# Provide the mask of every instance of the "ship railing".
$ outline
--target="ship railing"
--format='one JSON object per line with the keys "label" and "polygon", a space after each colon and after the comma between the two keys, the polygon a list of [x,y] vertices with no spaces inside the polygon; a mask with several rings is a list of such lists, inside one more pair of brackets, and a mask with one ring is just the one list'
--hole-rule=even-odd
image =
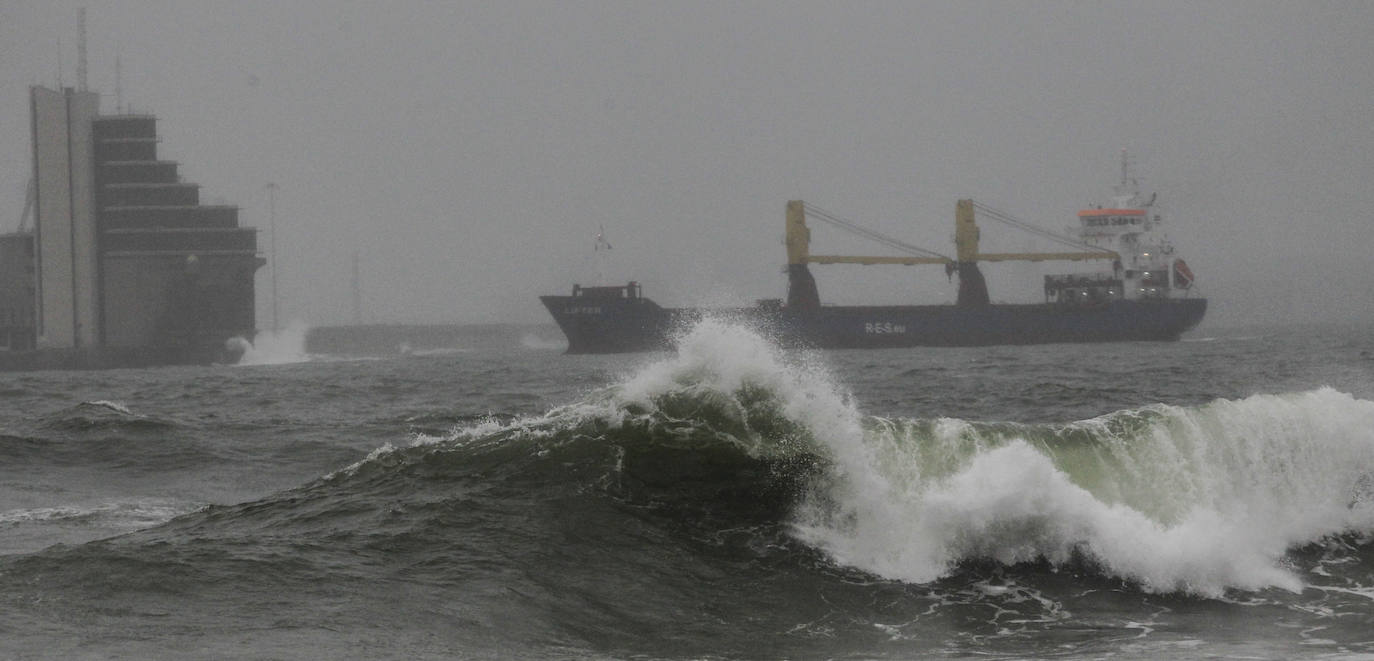
{"label": "ship railing", "polygon": [[1046,289],[1060,288],[1072,286],[1077,287],[1111,285],[1121,285],[1121,279],[1109,274],[1063,274],[1059,275],[1044,275]]}
{"label": "ship railing", "polygon": [[1053,302],[1063,305],[1096,305],[1122,299],[1123,280],[1107,274],[1066,274],[1064,275],[1047,275],[1044,279],[1045,302]]}

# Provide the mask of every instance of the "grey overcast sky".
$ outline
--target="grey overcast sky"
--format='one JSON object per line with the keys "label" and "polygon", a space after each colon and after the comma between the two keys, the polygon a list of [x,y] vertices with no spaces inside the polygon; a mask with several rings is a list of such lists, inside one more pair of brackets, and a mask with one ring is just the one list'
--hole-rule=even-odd
{"label": "grey overcast sky", "polygon": [[[183,178],[201,185],[202,199],[240,205],[242,224],[268,226],[266,183],[275,182],[282,315],[318,325],[352,320],[351,258],[359,253],[365,322],[543,322],[537,294],[565,292],[575,282],[639,280],[662,305],[733,303],[783,295],[783,211],[787,199],[799,199],[913,243],[949,252],[955,200],[968,196],[1051,229],[1063,230],[1085,204],[1107,201],[1124,147],[1145,190],[1158,192],[1171,232],[1212,304],[1206,326],[1374,317],[1374,2],[486,2],[0,1],[0,228],[18,224],[29,167],[28,85],[76,84],[77,8],[87,6],[89,87],[102,93],[102,111],[116,111],[115,59],[120,55],[124,104],[159,117],[160,156],[181,162]],[[826,302],[942,302],[954,296],[939,267],[816,267]],[[999,264],[986,268],[994,300],[1031,301],[1039,292],[1038,266]],[[885,253],[816,227],[816,252]],[[1001,249],[1040,249],[1023,238],[986,226],[985,240]],[[260,326],[269,323],[268,270],[258,278]],[[602,225],[613,249],[601,265],[593,257],[594,236]]]}

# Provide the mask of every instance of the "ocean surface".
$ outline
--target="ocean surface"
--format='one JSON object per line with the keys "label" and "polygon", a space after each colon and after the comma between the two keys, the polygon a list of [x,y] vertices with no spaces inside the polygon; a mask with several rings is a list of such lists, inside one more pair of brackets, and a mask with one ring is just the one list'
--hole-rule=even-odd
{"label": "ocean surface", "polygon": [[303,328],[261,339],[244,366],[0,374],[0,659],[295,659],[1246,658],[1374,658],[1374,326],[1198,330],[1180,342],[786,353],[750,330],[712,319],[682,332],[675,352],[566,357],[555,328],[513,327],[426,344],[383,328],[310,354]]}

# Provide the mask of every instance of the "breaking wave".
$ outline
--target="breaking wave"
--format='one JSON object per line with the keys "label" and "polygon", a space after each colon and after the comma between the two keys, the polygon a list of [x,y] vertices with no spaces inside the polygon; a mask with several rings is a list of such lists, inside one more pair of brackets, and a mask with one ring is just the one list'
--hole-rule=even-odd
{"label": "breaking wave", "polygon": [[1288,567],[1287,552],[1333,535],[1374,532],[1374,404],[1326,388],[1310,392],[1216,401],[1197,408],[1157,406],[1059,426],[985,426],[951,419],[931,422],[874,420],[865,438],[841,440],[835,454],[839,461],[824,490],[800,509],[796,533],[844,563],[892,578],[922,583],[948,574],[963,560],[988,559],[1007,564],[1045,560],[1057,565],[1082,560],[1149,590],[1219,596],[1228,588],[1301,590],[1304,582]]}
{"label": "breaking wave", "polygon": [[1227,590],[1302,589],[1304,580],[1291,568],[1290,552],[1336,535],[1374,533],[1374,404],[1331,389],[1223,400],[1194,407],[1156,405],[1063,424],[1035,425],[917,417],[887,418],[865,415],[816,355],[782,352],[749,329],[708,319],[683,332],[673,356],[643,366],[610,387],[536,418],[484,422],[441,437],[417,437],[414,448],[386,448],[331,479],[444,453],[499,455],[502,475],[562,485],[568,494],[599,490],[628,502],[710,513],[711,523],[696,521],[703,529],[722,524],[732,507],[753,513],[732,525],[757,524],[758,502],[786,534],[845,566],[901,582],[926,583],[957,573],[966,562],[1081,564],[1149,591],[1219,596]]}
{"label": "breaking wave", "polygon": [[[720,604],[745,598],[732,580],[703,587],[692,572],[738,570],[739,580],[832,586],[834,577],[934,586],[993,565],[1035,583],[1038,571],[1064,567],[1142,590],[1219,597],[1232,590],[1300,589],[1340,569],[1341,553],[1357,568],[1369,562],[1374,511],[1374,403],[1329,389],[1216,401],[1193,407],[1154,405],[1056,425],[935,418],[867,416],[819,355],[781,350],[751,330],[709,319],[684,331],[673,354],[634,368],[614,383],[538,416],[461,420],[449,432],[430,428],[327,476],[257,502],[207,508],[107,544],[106,551],[133,558],[156,552],[212,558],[233,574],[237,562],[290,557],[302,582],[330,573],[339,557],[406,556],[413,581],[480,585],[495,574],[513,581],[483,597],[492,611],[532,614],[572,596],[512,604],[508,595],[581,595],[591,604],[633,591],[644,604],[674,590]],[[1369,590],[1368,578],[1351,574],[1329,582],[1342,590]],[[609,625],[589,612],[575,620],[590,631]]]}

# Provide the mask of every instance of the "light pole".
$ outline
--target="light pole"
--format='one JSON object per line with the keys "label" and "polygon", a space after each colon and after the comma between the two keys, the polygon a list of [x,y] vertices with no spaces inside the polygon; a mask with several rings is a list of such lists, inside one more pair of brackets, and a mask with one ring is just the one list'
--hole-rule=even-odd
{"label": "light pole", "polygon": [[277,234],[275,222],[275,193],[278,187],[274,182],[268,182],[265,187],[268,193],[269,211],[270,246],[272,303],[272,309],[273,333],[280,331],[279,320],[279,315],[277,281],[277,259],[276,242]]}

